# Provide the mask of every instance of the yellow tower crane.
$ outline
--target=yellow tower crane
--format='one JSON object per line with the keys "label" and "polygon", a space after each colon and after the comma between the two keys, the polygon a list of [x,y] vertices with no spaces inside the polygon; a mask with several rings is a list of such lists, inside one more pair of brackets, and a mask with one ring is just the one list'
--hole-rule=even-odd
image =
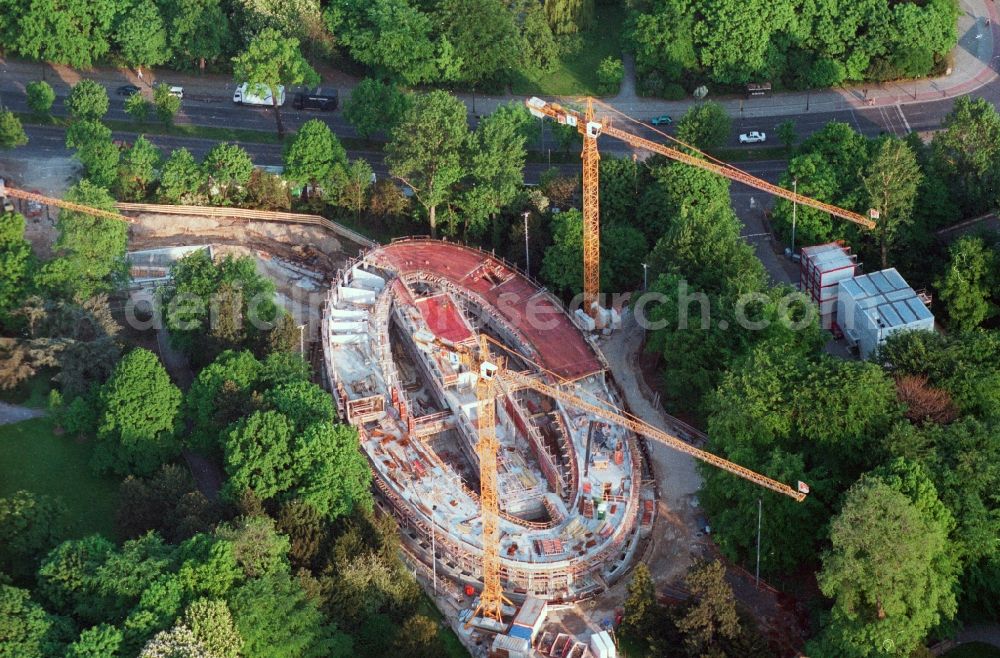
{"label": "yellow tower crane", "polygon": [[42,195],[37,193],[29,192],[14,188],[5,185],[3,179],[0,179],[0,198],[9,197],[38,203],[107,219],[129,223],[135,223],[134,219],[122,215],[118,213]]}
{"label": "yellow tower crane", "polygon": [[[797,193],[775,185],[707,155],[690,145],[674,140],[684,151],[640,137],[613,125],[610,116],[597,117],[594,108],[594,99],[586,98],[585,111],[581,112],[533,96],[525,102],[532,115],[541,118],[551,118],[559,123],[576,128],[583,138],[582,158],[583,210],[584,310],[598,320],[600,281],[599,161],[597,138],[603,135],[614,137],[634,147],[647,150],[680,162],[706,170],[785,199],[826,212],[870,229],[876,226],[871,219],[860,214]],[[619,114],[623,119],[639,123],[608,105],[602,104],[610,111]],[[659,133],[665,137],[674,139],[664,133]]]}
{"label": "yellow tower crane", "polygon": [[639,435],[656,441],[676,450],[731,473],[748,481],[801,502],[805,499],[810,488],[800,480],[795,488],[691,445],[681,439],[607,403],[589,402],[563,389],[566,382],[547,383],[537,376],[506,369],[502,356],[491,354],[489,347],[491,343],[505,350],[509,348],[481,333],[477,350],[438,341],[438,345],[459,354],[462,362],[479,376],[476,387],[478,407],[478,436],[477,453],[480,459],[481,513],[483,528],[483,587],[478,606],[468,620],[468,626],[477,615],[502,623],[502,608],[504,603],[510,603],[503,593],[501,574],[497,458],[499,444],[496,435],[495,399],[499,388],[509,391],[527,388],[621,426]]}

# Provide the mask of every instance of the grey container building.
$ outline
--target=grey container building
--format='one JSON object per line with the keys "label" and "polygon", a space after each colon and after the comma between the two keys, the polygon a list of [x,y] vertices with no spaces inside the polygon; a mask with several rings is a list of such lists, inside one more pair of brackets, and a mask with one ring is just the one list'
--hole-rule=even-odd
{"label": "grey container building", "polygon": [[884,270],[847,279],[838,283],[837,306],[837,322],[849,342],[857,345],[862,358],[869,358],[889,335],[900,331],[921,330],[934,330],[934,317],[917,293],[909,286],[895,268]]}

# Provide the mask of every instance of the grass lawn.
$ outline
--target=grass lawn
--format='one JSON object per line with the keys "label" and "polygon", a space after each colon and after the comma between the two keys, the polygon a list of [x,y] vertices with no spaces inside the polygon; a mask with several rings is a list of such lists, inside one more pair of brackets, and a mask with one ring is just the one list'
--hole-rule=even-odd
{"label": "grass lawn", "polygon": [[79,537],[98,531],[113,538],[115,512],[118,494],[119,480],[94,475],[89,466],[91,445],[78,443],[65,436],[54,436],[52,421],[47,418],[39,418],[9,425],[0,425],[0,496],[6,496],[23,489],[60,498],[69,511],[68,520],[68,537]]}
{"label": "grass lawn", "polygon": [[979,642],[970,642],[959,646],[944,654],[941,658],[1000,658],[1000,649],[992,645]]}
{"label": "grass lawn", "polygon": [[513,74],[512,90],[514,94],[547,96],[560,95],[584,95],[597,96],[599,84],[596,72],[601,61],[608,56],[622,57],[621,38],[626,11],[622,6],[597,3],[593,29],[570,38],[575,47],[565,49],[554,69],[549,72],[521,69]]}

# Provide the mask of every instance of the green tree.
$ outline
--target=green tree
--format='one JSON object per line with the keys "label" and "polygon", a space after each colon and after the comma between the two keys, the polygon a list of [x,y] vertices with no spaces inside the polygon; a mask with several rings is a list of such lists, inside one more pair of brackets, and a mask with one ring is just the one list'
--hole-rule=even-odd
{"label": "green tree", "polygon": [[328,519],[335,519],[350,513],[356,507],[371,508],[372,503],[370,495],[371,474],[367,464],[357,447],[357,430],[347,425],[324,423],[316,423],[306,428],[291,444],[292,469],[296,479],[294,488],[287,496],[300,498]]}
{"label": "green tree", "polygon": [[24,131],[20,121],[11,111],[4,109],[0,109],[0,148],[6,149],[10,149],[22,146],[28,143],[28,138]]}
{"label": "green tree", "polygon": [[4,638],[0,645],[0,658],[45,658],[59,652],[53,641],[52,635],[54,620],[44,609],[30,598],[30,592],[0,583],[0,638]]}
{"label": "green tree", "polygon": [[88,628],[82,631],[78,639],[67,648],[66,658],[115,658],[119,656],[118,650],[123,639],[122,633],[117,628],[106,623]]}
{"label": "green tree", "polygon": [[151,184],[155,181],[162,158],[159,149],[147,140],[144,136],[140,135],[132,145],[125,151],[119,164],[118,175],[118,188],[123,199],[133,201],[140,201],[146,198]]}
{"label": "green tree", "polygon": [[37,574],[38,585],[36,591],[45,603],[60,613],[70,614],[82,620],[97,623],[108,616],[107,602],[98,591],[94,581],[97,571],[115,550],[115,544],[97,534],[79,539],[65,541],[52,550],[44,559]]}
{"label": "green tree", "polygon": [[230,202],[239,197],[243,189],[249,181],[254,168],[252,160],[245,150],[238,145],[223,142],[215,146],[206,154],[202,164],[202,173],[211,185],[219,190],[211,194],[219,198],[224,202]]}
{"label": "green tree", "polygon": [[779,141],[784,145],[787,153],[791,154],[795,146],[799,139],[795,124],[792,120],[781,121],[776,127],[776,130]]}
{"label": "green tree", "polygon": [[112,135],[111,130],[98,120],[83,119],[72,122],[67,128],[66,133],[66,148],[72,148],[81,149],[94,142],[105,142],[110,144],[112,141]]}
{"label": "green tree", "polygon": [[370,164],[364,158],[359,158],[350,162],[347,168],[344,182],[339,195],[338,203],[354,212],[356,217],[360,216],[368,201],[369,191],[372,186],[374,173]]}
{"label": "green tree", "polygon": [[325,519],[313,506],[298,499],[292,499],[281,505],[276,521],[277,530],[289,538],[290,546],[288,556],[293,569],[307,568],[311,570],[318,566],[321,551],[327,548],[328,531]]}
{"label": "green tree", "polygon": [[366,77],[355,86],[350,97],[344,106],[344,115],[347,120],[363,138],[367,139],[377,133],[391,134],[402,119],[410,104],[409,96],[392,83],[386,83],[378,79]]}
{"label": "green tree", "polygon": [[330,396],[323,389],[308,381],[293,381],[270,388],[265,394],[265,400],[268,406],[286,416],[295,426],[297,432],[301,432],[314,423],[332,423],[337,416]]}
{"label": "green tree", "polygon": [[734,639],[740,634],[740,625],[732,589],[725,579],[725,566],[716,560],[695,566],[685,577],[685,584],[693,599],[677,622],[677,626],[684,634],[685,643],[693,655],[711,655],[712,650],[717,650],[721,639]]}
{"label": "green tree", "polygon": [[452,46],[445,40],[436,47],[431,38],[433,27],[430,17],[407,0],[334,0],[323,16],[330,32],[337,35],[354,60],[372,69],[378,78],[389,78],[410,85],[436,81],[442,77],[440,59],[453,66],[452,57],[440,58],[442,46],[447,43],[447,49]]}
{"label": "green tree", "polygon": [[621,59],[612,56],[608,56],[602,60],[598,66],[597,73],[600,92],[605,95],[612,95],[617,93],[624,76],[624,66]]}
{"label": "green tree", "polygon": [[296,85],[314,86],[319,83],[319,76],[309,65],[300,52],[298,39],[284,36],[274,29],[266,28],[251,41],[245,52],[233,59],[234,76],[238,84],[246,81],[251,92],[263,95],[268,89],[272,91],[273,108],[279,139],[284,137],[284,128],[280,118],[278,90],[280,86],[290,87]]}
{"label": "green tree", "polygon": [[812,655],[828,655],[831,650],[840,656],[907,655],[922,642],[930,630],[953,617],[956,611],[954,587],[958,565],[947,537],[955,525],[950,513],[937,501],[937,492],[924,473],[918,470],[909,483],[889,473],[864,476],[848,493],[837,517],[832,521],[830,533],[831,548],[823,557],[823,567],[818,578],[821,590],[835,601],[830,619]]}
{"label": "green tree", "polygon": [[171,93],[169,85],[161,83],[154,86],[153,93],[153,103],[157,116],[166,127],[171,127],[173,123],[174,117],[179,110],[181,105],[181,99]]}
{"label": "green tree", "polygon": [[524,46],[524,60],[527,65],[541,71],[551,71],[558,60],[560,52],[559,48],[545,14],[543,4],[529,0],[522,3],[518,14],[522,15],[521,29]]}
{"label": "green tree", "polygon": [[0,216],[0,269],[4,274],[0,279],[0,327],[8,321],[11,313],[21,307],[29,292],[32,282],[35,265],[30,243],[24,237],[26,223],[24,217],[18,213],[5,213]]}
{"label": "green tree", "polygon": [[125,356],[118,364],[100,394],[102,412],[99,424],[94,460],[101,470],[112,470],[119,474],[135,473],[145,475],[152,473],[160,464],[179,453],[179,446],[174,435],[181,398],[180,390],[171,383],[168,375],[156,355],[142,348],[137,348]]}
{"label": "green tree", "polygon": [[170,26],[169,33],[169,40],[175,61],[179,60],[188,63],[197,61],[199,68],[204,70],[207,62],[214,62],[220,59],[226,51],[231,38],[229,18],[223,10],[218,0],[173,0],[164,4],[164,12]]}
{"label": "green tree", "polygon": [[526,157],[524,127],[531,120],[522,106],[503,106],[480,122],[475,131],[469,134],[469,156],[468,171],[473,183],[466,193],[465,204],[467,214],[466,228],[475,235],[481,235],[488,222],[492,223],[500,211],[514,200],[523,185],[523,171]]}
{"label": "green tree", "polygon": [[184,466],[173,464],[164,464],[149,478],[127,477],[119,486],[118,507],[115,519],[116,532],[120,538],[131,539],[142,535],[151,530],[159,532],[169,540],[179,542],[200,531],[208,531],[218,518],[219,506],[211,503],[197,488],[189,470]]}
{"label": "green tree", "polygon": [[463,80],[473,83],[497,79],[505,76],[518,63],[523,45],[515,22],[514,15],[503,0],[443,0],[437,8],[440,26],[447,40],[454,48],[455,56],[460,63],[460,75]]}
{"label": "green tree", "polygon": [[186,414],[192,424],[188,444],[202,451],[211,453],[219,447],[219,435],[226,426],[251,412],[251,394],[261,376],[262,364],[249,352],[225,351],[198,373],[187,394],[185,404]]}
{"label": "green tree", "polygon": [[655,585],[648,567],[640,562],[634,567],[631,579],[627,587],[627,594],[623,604],[624,612],[622,620],[622,633],[639,641],[644,641],[651,631],[654,624],[657,611]]}
{"label": "green tree", "polygon": [[115,184],[117,177],[118,164],[121,156],[121,152],[118,146],[109,140],[105,141],[92,141],[81,146],[75,154],[83,168],[86,180],[103,189],[110,190]]}
{"label": "green tree", "polygon": [[285,415],[272,411],[259,411],[237,423],[223,439],[225,466],[228,477],[226,488],[229,498],[235,498],[246,489],[250,489],[263,499],[269,499],[289,489],[293,482],[291,444],[294,425]]}
{"label": "green tree", "polygon": [[[792,3],[770,3],[759,1],[735,2],[716,7],[700,1],[696,6],[705,13],[698,12],[701,19],[695,22],[693,33],[701,65],[707,69],[714,80],[729,84],[741,84],[753,81],[766,72],[767,62],[772,35],[780,33],[794,17]],[[731,37],[737,34],[742,35],[738,40]]]}
{"label": "green tree", "polygon": [[189,628],[181,624],[159,632],[145,644],[139,654],[139,658],[212,658],[213,654],[200,642]]}
{"label": "green tree", "polygon": [[322,614],[314,602],[307,598],[299,585],[287,573],[273,572],[264,577],[249,581],[234,591],[229,601],[237,627],[244,640],[242,655],[246,658],[296,658],[321,654],[333,658],[348,658],[351,654],[351,642],[330,625],[325,625]]}
{"label": "green tree", "polygon": [[127,114],[135,120],[139,122],[143,122],[148,118],[152,108],[150,103],[141,92],[135,92],[124,101],[124,109]]}
{"label": "green tree", "polygon": [[[127,275],[124,257],[127,243],[127,223],[64,209],[60,211],[56,226],[60,233],[55,244],[57,258],[42,266],[41,281],[43,286],[68,299],[86,299],[99,292],[113,289],[117,283],[125,279]],[[66,200],[114,212],[114,199],[104,190],[84,180],[71,187],[65,196]]]}
{"label": "green tree", "polygon": [[89,69],[110,51],[110,34],[114,18],[118,10],[118,4],[110,2],[92,2],[88,0],[34,0],[28,3],[17,3],[15,12],[17,28],[8,41],[20,55],[42,61],[68,65],[78,69]]}
{"label": "green tree", "polygon": [[575,33],[589,29],[594,19],[594,0],[544,0],[544,9],[553,33],[558,35]]}
{"label": "green tree", "polygon": [[114,40],[123,59],[130,66],[144,66],[149,67],[163,64],[171,58],[171,52],[168,43],[166,26],[157,4],[151,0],[138,0],[130,5],[128,10],[119,16],[115,29]]}
{"label": "green tree", "polygon": [[329,187],[343,178],[347,160],[346,151],[326,123],[318,119],[312,119],[303,124],[292,139],[286,144],[283,157],[284,165],[284,174],[287,179],[303,186],[326,187],[329,193],[334,193]]}
{"label": "green tree", "polygon": [[60,502],[49,497],[21,490],[6,498],[0,498],[0,533],[5,539],[0,546],[0,570],[23,582],[28,582],[34,574],[42,557],[57,544],[64,530],[66,510]]}
{"label": "green tree", "polygon": [[67,111],[73,119],[81,119],[100,120],[107,112],[109,108],[109,100],[108,95],[104,87],[94,80],[84,79],[74,85],[66,99],[65,104]]}
{"label": "green tree", "polygon": [[433,619],[421,614],[414,614],[404,622],[396,639],[394,655],[404,658],[418,658],[431,655],[442,655],[446,652],[439,636],[439,624]]}
{"label": "green tree", "polygon": [[995,307],[991,300],[1000,283],[996,275],[998,260],[997,252],[987,247],[982,238],[970,236],[962,236],[949,247],[949,264],[943,275],[935,283],[953,326],[960,331],[969,331],[980,325],[986,319],[995,313]]}
{"label": "green tree", "polygon": [[163,200],[169,203],[194,203],[201,197],[201,190],[205,177],[195,159],[186,148],[182,147],[173,151],[163,164],[158,191]]}
{"label": "green tree", "polygon": [[461,156],[468,132],[466,107],[460,100],[442,90],[417,96],[401,122],[392,133],[392,138],[386,149],[391,174],[413,189],[415,198],[427,211],[432,237],[437,233],[437,207],[451,198],[454,186],[463,175]]}
{"label": "green tree", "polygon": [[863,179],[865,188],[869,195],[872,207],[878,210],[880,215],[877,224],[877,230],[882,269],[889,268],[888,259],[889,250],[897,239],[900,229],[912,222],[913,206],[922,175],[914,153],[904,141],[893,139],[883,139],[877,147]]}
{"label": "green tree", "polygon": [[55,93],[51,86],[46,82],[42,80],[29,82],[25,88],[29,108],[38,116],[48,116],[55,99]]}
{"label": "green tree", "polygon": [[982,98],[962,97],[957,99],[953,109],[945,118],[940,132],[935,135],[931,145],[931,151],[940,174],[949,184],[964,216],[973,216],[984,212],[997,205],[1000,168],[996,164],[1000,158],[1000,115],[992,104]]}
{"label": "green tree", "polygon": [[577,295],[582,291],[583,277],[582,255],[583,251],[583,215],[577,210],[573,209],[553,216],[551,225],[553,244],[545,250],[540,273],[543,279],[561,294]]}
{"label": "green tree", "polygon": [[231,613],[225,601],[204,599],[193,601],[186,609],[181,622],[190,629],[197,640],[216,658],[239,658],[243,641],[236,627]]}
{"label": "green tree", "polygon": [[700,149],[708,149],[720,146],[728,139],[731,128],[731,122],[723,107],[719,103],[708,101],[694,106],[686,112],[677,125],[677,135],[680,140],[688,143]]}
{"label": "green tree", "polygon": [[625,225],[612,225],[601,230],[601,272],[602,288],[609,291],[620,292],[635,289],[637,282],[641,283],[643,260],[649,252],[645,237],[639,229]]}

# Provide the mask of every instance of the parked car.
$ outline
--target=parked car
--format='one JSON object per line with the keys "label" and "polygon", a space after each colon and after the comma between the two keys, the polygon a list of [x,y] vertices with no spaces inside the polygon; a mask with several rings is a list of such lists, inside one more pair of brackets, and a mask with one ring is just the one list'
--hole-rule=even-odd
{"label": "parked car", "polygon": [[[273,102],[271,90],[265,86],[261,90],[263,94],[259,95],[252,90],[248,83],[244,83],[235,89],[233,97],[233,103],[240,105],[249,105],[272,106]],[[278,85],[278,106],[283,106],[285,102],[285,87],[282,85]]]}
{"label": "parked car", "polygon": [[741,144],[754,143],[761,143],[766,141],[766,135],[764,132],[756,131],[751,131],[747,133],[740,134],[739,141]]}
{"label": "parked car", "polygon": [[671,116],[665,114],[655,117],[649,121],[653,126],[663,125],[669,125],[673,123]]}
{"label": "parked car", "polygon": [[127,84],[118,87],[116,91],[117,95],[124,97],[129,97],[135,94],[140,92],[140,88],[138,86],[131,84]]}
{"label": "parked car", "polygon": [[184,95],[183,87],[174,85],[169,85],[165,83],[156,83],[156,86],[167,86],[169,93],[179,99],[183,99]]}
{"label": "parked car", "polygon": [[316,109],[322,111],[332,111],[337,109],[338,105],[338,92],[334,89],[322,89],[318,88],[314,90],[296,93],[294,99],[294,107],[299,110]]}

